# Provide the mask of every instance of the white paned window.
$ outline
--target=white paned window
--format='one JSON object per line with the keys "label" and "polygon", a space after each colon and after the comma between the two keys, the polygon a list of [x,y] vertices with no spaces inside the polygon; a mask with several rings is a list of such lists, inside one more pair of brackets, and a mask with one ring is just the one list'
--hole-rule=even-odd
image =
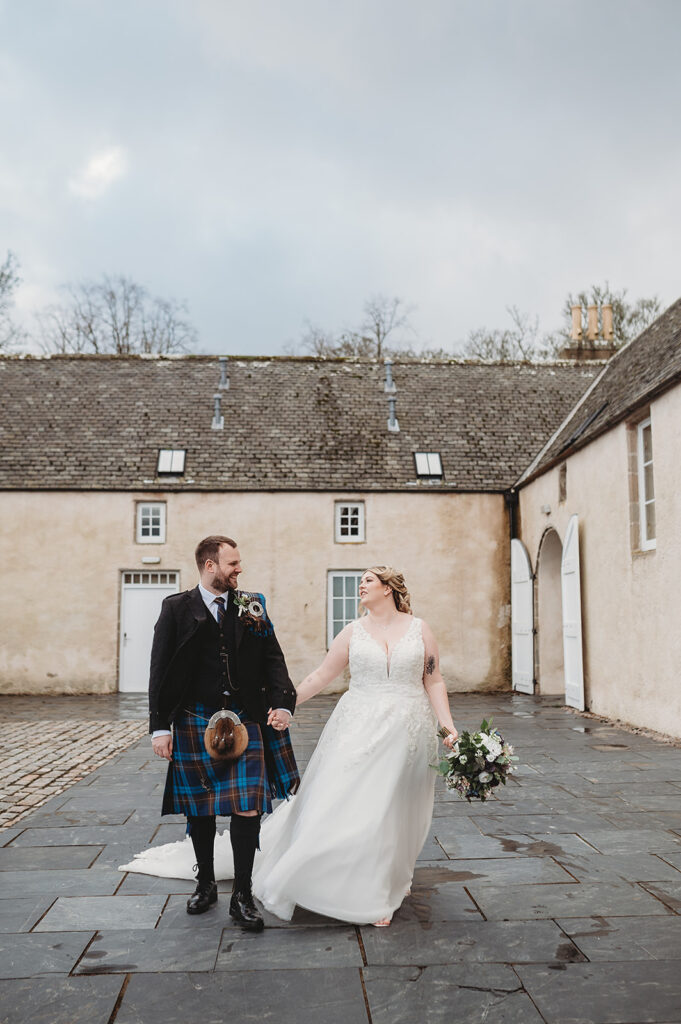
{"label": "white paned window", "polygon": [[174,572],[125,572],[123,575],[123,582],[126,587],[131,586],[178,586],[178,573]]}
{"label": "white paned window", "polygon": [[440,454],[436,452],[414,452],[416,472],[419,477],[443,477],[442,463]]}
{"label": "white paned window", "polygon": [[649,550],[656,547],[655,498],[654,491],[652,438],[651,419],[648,418],[637,425],[638,473],[639,518],[640,532],[640,550]]}
{"label": "white paned window", "polygon": [[349,542],[363,542],[365,538],[365,527],[364,502],[347,503],[343,502],[335,502],[335,540],[340,543]]}
{"label": "white paned window", "polygon": [[157,472],[160,474],[184,474],[186,450],[177,449],[159,449]]}
{"label": "white paned window", "polygon": [[141,543],[165,543],[166,537],[166,505],[164,501],[160,503],[138,503],[136,517],[136,542]]}
{"label": "white paned window", "polygon": [[327,604],[328,608],[327,623],[327,647],[346,625],[358,617],[359,587],[362,571],[345,571],[329,571],[328,576],[328,583]]}

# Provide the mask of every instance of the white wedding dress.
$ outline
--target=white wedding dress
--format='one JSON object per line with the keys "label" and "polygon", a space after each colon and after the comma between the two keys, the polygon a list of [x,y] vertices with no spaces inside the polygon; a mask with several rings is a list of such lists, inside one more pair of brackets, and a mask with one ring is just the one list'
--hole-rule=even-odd
{"label": "white wedding dress", "polygon": [[[437,748],[436,721],[423,685],[424,649],[420,619],[414,618],[388,658],[385,649],[370,635],[359,618],[353,625],[349,649],[351,683],[325,726],[296,795],[280,805],[263,822],[253,876],[253,892],[268,911],[289,921],[296,905],[333,918],[360,924],[391,917],[410,888],[415,862],[426,840],[432,816]],[[194,878],[194,852],[189,837],[183,841],[147,849],[118,870],[176,878]],[[234,876],[229,832],[225,830],[215,841],[215,871],[217,879]]]}

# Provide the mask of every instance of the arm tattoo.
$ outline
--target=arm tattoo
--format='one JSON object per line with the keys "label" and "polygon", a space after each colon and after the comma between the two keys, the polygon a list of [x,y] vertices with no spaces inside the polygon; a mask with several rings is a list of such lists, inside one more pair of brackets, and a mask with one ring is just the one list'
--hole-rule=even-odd
{"label": "arm tattoo", "polygon": [[431,675],[434,673],[436,666],[436,662],[434,656],[430,655],[428,658],[426,664],[426,674]]}

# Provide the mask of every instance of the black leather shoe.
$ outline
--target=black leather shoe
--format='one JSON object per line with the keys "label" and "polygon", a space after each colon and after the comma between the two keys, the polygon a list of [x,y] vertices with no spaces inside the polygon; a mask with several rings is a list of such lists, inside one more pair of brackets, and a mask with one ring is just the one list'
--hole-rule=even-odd
{"label": "black leather shoe", "polygon": [[236,892],[232,894],[230,903],[229,914],[240,927],[244,930],[258,932],[264,929],[264,922],[262,916],[254,902],[251,892]]}
{"label": "black leather shoe", "polygon": [[187,900],[187,913],[192,914],[201,914],[207,911],[211,905],[217,902],[217,886],[215,881],[197,884],[194,894]]}

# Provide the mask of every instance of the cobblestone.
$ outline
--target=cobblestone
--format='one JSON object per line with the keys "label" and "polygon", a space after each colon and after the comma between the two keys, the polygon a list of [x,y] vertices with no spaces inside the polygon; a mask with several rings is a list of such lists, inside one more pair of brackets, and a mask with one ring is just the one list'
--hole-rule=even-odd
{"label": "cobblestone", "polygon": [[0,832],[13,825],[53,797],[61,793],[147,733],[147,721],[80,721],[73,723],[47,718],[9,718],[5,712],[0,720]]}

